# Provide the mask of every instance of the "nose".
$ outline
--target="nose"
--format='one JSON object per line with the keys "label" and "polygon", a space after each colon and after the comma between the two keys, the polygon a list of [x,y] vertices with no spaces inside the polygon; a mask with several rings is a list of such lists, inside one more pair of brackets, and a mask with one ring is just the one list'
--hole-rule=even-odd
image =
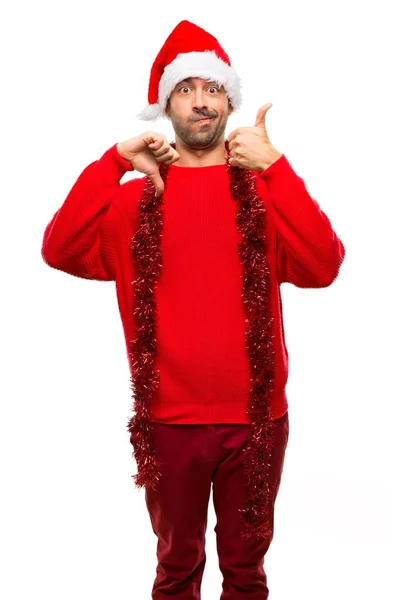
{"label": "nose", "polygon": [[193,108],[196,109],[205,109],[206,107],[206,103],[204,91],[202,87],[197,87],[193,96]]}

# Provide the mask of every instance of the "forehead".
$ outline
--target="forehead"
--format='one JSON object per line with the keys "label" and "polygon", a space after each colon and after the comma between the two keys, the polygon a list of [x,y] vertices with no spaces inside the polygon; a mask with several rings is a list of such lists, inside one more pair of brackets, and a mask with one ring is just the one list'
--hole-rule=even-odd
{"label": "forehead", "polygon": [[176,86],[181,85],[184,83],[195,83],[199,82],[205,84],[216,84],[220,87],[217,81],[213,80],[214,81],[208,81],[202,78],[196,77],[191,77],[183,79]]}

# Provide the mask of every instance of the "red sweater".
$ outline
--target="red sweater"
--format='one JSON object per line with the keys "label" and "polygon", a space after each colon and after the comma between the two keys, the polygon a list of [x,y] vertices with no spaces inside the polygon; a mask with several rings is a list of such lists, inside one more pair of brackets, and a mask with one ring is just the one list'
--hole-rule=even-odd
{"label": "red sweater", "polygon": [[[161,242],[163,264],[156,292],[158,357],[155,367],[159,370],[160,382],[152,409],[153,421],[175,424],[249,423],[247,412],[250,382],[248,358],[245,343],[245,317],[241,300],[242,288],[241,265],[237,247],[240,238],[236,226],[236,204],[232,198],[226,166],[184,167],[172,164],[163,198],[164,227]],[[132,238],[137,227],[137,209],[146,178],[142,176],[120,183],[125,172],[134,168],[117,152],[116,143],[99,158],[86,167],[75,182],[66,199],[45,228],[41,256],[49,266],[81,278],[115,282],[119,309],[125,336],[127,356],[131,370],[130,340],[134,339],[133,292],[134,268],[130,251]],[[336,278],[345,255],[344,246],[333,230],[329,220],[309,194],[302,179],[295,172],[283,154],[279,159],[261,173],[255,172],[258,192],[265,202],[266,216],[267,255],[271,274],[271,301],[274,318],[274,335],[276,365],[274,390],[271,400],[274,419],[281,417],[288,409],[286,386],[288,375],[288,352],[285,344],[280,283],[287,282],[301,288],[317,288],[329,286]]]}

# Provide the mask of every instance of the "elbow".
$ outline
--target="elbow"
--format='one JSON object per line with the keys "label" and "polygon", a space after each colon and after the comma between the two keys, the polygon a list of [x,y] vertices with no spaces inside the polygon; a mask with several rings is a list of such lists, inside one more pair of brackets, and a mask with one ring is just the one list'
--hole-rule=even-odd
{"label": "elbow", "polygon": [[55,267],[56,263],[56,244],[53,243],[53,236],[52,234],[53,230],[53,226],[55,222],[57,213],[56,212],[53,218],[47,225],[44,231],[41,246],[41,255],[43,260],[48,266]]}
{"label": "elbow", "polygon": [[41,256],[44,262],[49,266],[54,268],[58,268],[58,264],[57,253],[55,248],[51,242],[46,232],[44,235],[41,247]]}
{"label": "elbow", "polygon": [[49,266],[53,267],[54,265],[53,255],[49,246],[44,239],[41,248],[41,256],[44,262]]}
{"label": "elbow", "polygon": [[342,242],[338,239],[337,251],[334,258],[331,262],[332,266],[328,273],[321,279],[320,283],[320,287],[328,287],[334,283],[338,276],[345,257],[345,250]]}

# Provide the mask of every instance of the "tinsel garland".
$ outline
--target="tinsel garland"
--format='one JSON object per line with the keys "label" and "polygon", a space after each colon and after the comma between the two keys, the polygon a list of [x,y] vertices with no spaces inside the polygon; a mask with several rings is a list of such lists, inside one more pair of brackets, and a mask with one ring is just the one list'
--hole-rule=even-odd
{"label": "tinsel garland", "polygon": [[[275,427],[270,408],[270,396],[273,388],[275,363],[273,324],[270,295],[270,271],[266,254],[265,223],[265,207],[263,201],[257,194],[254,176],[251,171],[230,165],[229,160],[229,142],[225,140],[227,154],[226,165],[230,180],[233,200],[237,203],[236,224],[241,235],[238,250],[242,266],[242,301],[245,313],[245,342],[249,359],[251,383],[247,413],[251,424],[251,435],[243,451],[248,498],[247,507],[238,509],[241,514],[241,536],[247,539],[253,536],[271,538],[270,522],[274,487],[269,483],[270,463],[275,433]],[[156,389],[159,384],[159,371],[154,368],[157,354],[156,335],[157,311],[155,296],[155,289],[162,266],[161,239],[163,224],[163,196],[155,197],[155,186],[148,176],[138,207],[138,227],[132,241],[132,253],[136,277],[132,283],[134,287],[134,314],[136,337],[131,343],[132,365],[131,383],[134,415],[129,419],[127,427],[139,473],[132,475],[138,488],[145,486],[155,489],[158,481],[162,475],[160,462],[155,453],[151,437],[151,407]],[[160,163],[160,174],[167,186],[169,165]]]}

